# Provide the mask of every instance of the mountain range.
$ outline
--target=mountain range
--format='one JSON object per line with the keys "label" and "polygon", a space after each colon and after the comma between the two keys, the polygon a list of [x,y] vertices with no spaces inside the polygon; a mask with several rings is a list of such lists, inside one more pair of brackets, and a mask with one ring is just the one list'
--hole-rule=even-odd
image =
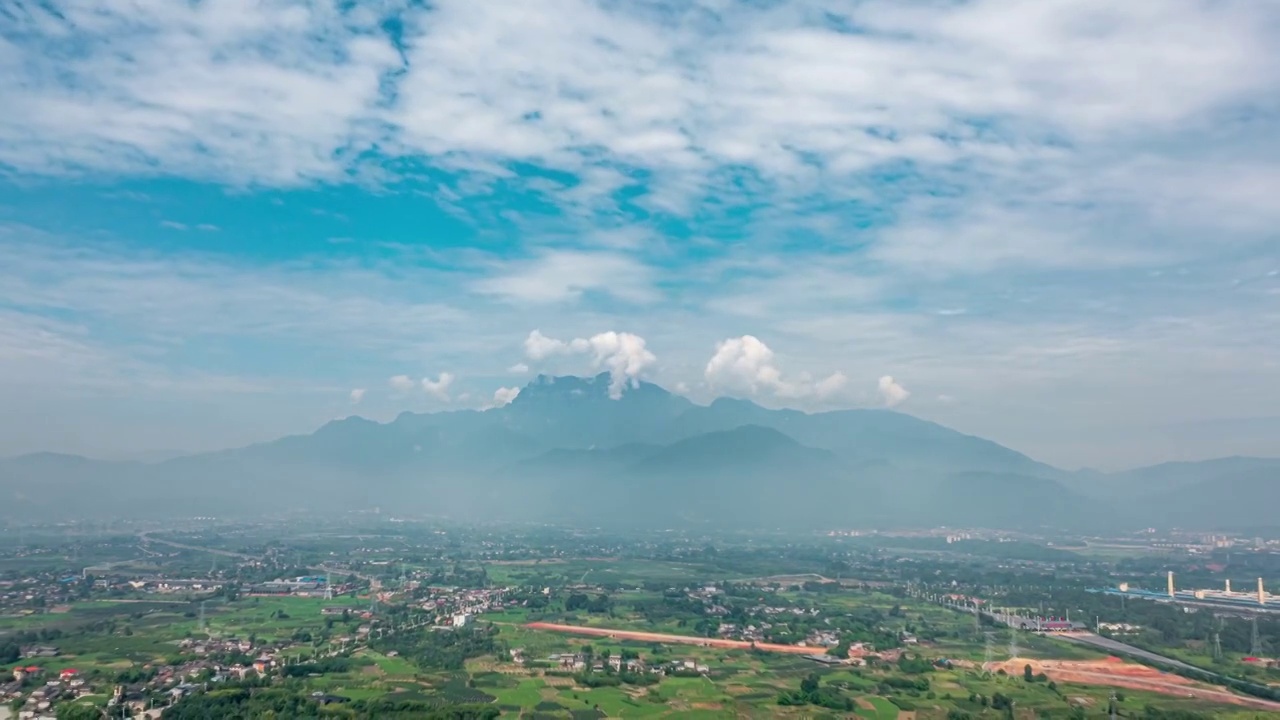
{"label": "mountain range", "polygon": [[767,409],[746,400],[721,398],[704,407],[649,383],[638,383],[617,399],[610,398],[608,374],[590,378],[538,376],[503,408],[403,415],[386,424],[354,417],[330,422],[313,433],[230,450],[185,456],[155,463],[99,461],[76,456],[40,453],[0,461],[0,518],[246,516],[295,511],[332,512],[379,507],[389,512],[480,519],[661,526],[684,524],[786,528],[887,527],[936,525],[1073,530],[1172,525],[1209,529],[1274,526],[1269,510],[1280,498],[1280,459],[1244,458],[1165,464],[1121,473],[1069,472],[1046,465],[1001,445],[898,412],[865,409],[812,413]]}

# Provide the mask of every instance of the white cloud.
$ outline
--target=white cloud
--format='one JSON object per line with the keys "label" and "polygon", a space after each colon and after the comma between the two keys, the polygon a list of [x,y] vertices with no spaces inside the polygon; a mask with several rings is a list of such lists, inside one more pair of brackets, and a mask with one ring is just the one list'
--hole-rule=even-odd
{"label": "white cloud", "polygon": [[390,378],[388,382],[389,386],[394,390],[398,392],[408,392],[416,386],[414,380],[406,375],[398,375]]}
{"label": "white cloud", "polygon": [[438,399],[446,402],[450,400],[449,390],[455,379],[454,374],[447,372],[441,372],[435,381],[428,378],[422,378],[421,385],[425,392]]}
{"label": "white cloud", "polygon": [[525,355],[532,361],[537,362],[558,355],[565,354],[571,351],[569,344],[545,335],[538,329],[533,329],[523,343]]}
{"label": "white cloud", "polygon": [[349,397],[351,404],[359,404],[363,399],[366,393],[366,390],[362,388],[357,388],[350,391]]}
{"label": "white cloud", "polygon": [[595,364],[608,369],[611,375],[610,396],[616,398],[620,397],[626,385],[637,383],[641,375],[657,361],[656,356],[646,348],[645,339],[633,334],[610,331],[593,336],[589,341]]}
{"label": "white cloud", "polygon": [[[662,377],[697,383],[708,342],[748,326],[789,354],[732,382],[811,408],[850,399],[843,374],[810,380],[798,368],[840,368],[854,378],[877,378],[885,367],[911,379],[919,399],[944,389],[966,399],[943,408],[948,423],[1050,449],[1057,432],[1031,433],[1037,414],[1084,417],[1109,403],[1135,425],[1166,414],[1267,414],[1280,402],[1276,344],[1275,288],[1229,284],[1272,268],[1280,144],[1274,98],[1280,96],[1280,4],[1250,0],[1168,0],[1159,4],[1086,0],[862,0],[856,3],[651,4],[556,0],[532,10],[517,2],[337,3],[132,0],[129,4],[54,0],[25,4],[0,35],[0,164],[18,179],[17,214],[26,177],[88,176],[92,184],[162,175],[256,189],[327,183],[394,184],[402,167],[432,196],[463,217],[492,254],[440,252],[428,263],[363,257],[358,224],[318,209],[308,223],[332,223],[316,236],[345,237],[340,258],[235,259],[231,248],[204,256],[130,237],[108,247],[111,220],[83,216],[84,234],[17,241],[0,230],[0,374],[10,389],[29,384],[173,383],[174,344],[201,348],[202,371],[245,372],[236,353],[253,342],[311,358],[324,403],[347,390],[346,371],[318,364],[341,351],[364,363],[492,362],[492,349],[531,327],[563,323],[570,302],[577,327],[627,327],[663,351]],[[180,203],[156,189],[151,199],[113,191],[111,202],[153,236],[166,216],[175,231],[238,215]],[[606,364],[583,337],[550,344],[527,363]],[[399,15],[407,61],[383,28],[386,14]],[[270,378],[225,382],[257,392]],[[300,203],[273,198],[282,218]],[[1229,269],[1227,256],[1266,264]]]}
{"label": "white cloud", "polygon": [[590,357],[592,368],[607,370],[611,377],[609,392],[611,397],[618,398],[629,384],[635,384],[646,371],[656,364],[657,358],[646,346],[645,339],[632,333],[608,331],[586,338],[580,338],[564,341],[543,335],[539,330],[533,330],[524,342],[525,355],[532,361],[536,362],[563,355],[585,355]]}
{"label": "white cloud", "polygon": [[878,389],[882,399],[886,407],[894,407],[900,404],[910,396],[910,392],[891,376],[886,375],[881,377],[878,382]]}
{"label": "white cloud", "polygon": [[705,367],[704,376],[711,388],[757,395],[766,394],[785,399],[813,398],[824,399],[836,394],[846,386],[847,378],[841,373],[835,373],[817,382],[805,373],[791,378],[785,378],[775,362],[773,351],[763,342],[751,334],[739,337],[726,339],[718,343],[714,354]]}
{"label": "white cloud", "polygon": [[507,368],[507,372],[514,374],[527,374],[531,368],[525,363],[521,362],[513,365]]}
{"label": "white cloud", "polygon": [[[1030,156],[1061,156],[1076,148],[1105,150],[1110,142],[1177,134],[1277,88],[1274,3],[1173,0],[1155,6],[1139,3],[991,0],[946,4],[881,0],[829,6],[808,2],[735,6],[730,13],[691,3],[666,7],[562,0],[533,12],[517,1],[440,0],[427,9],[401,4],[271,3],[248,6],[139,0],[128,7],[66,2],[27,6],[0,48],[0,93],[17,111],[0,120],[0,161],[25,172],[171,173],[245,183],[287,184],[338,178],[373,147],[499,176],[513,160],[610,180],[585,183],[599,194],[617,190],[619,166],[649,170],[659,185],[649,198],[653,207],[688,208],[710,184],[729,190],[738,181],[717,172],[725,166],[746,167],[767,183],[808,187],[904,159],[926,167],[973,160],[1015,170]],[[392,14],[404,32],[404,59],[383,24]]]}
{"label": "white cloud", "polygon": [[522,388],[516,387],[500,387],[494,393],[491,407],[501,407],[511,403],[519,394]]}
{"label": "white cloud", "polygon": [[188,228],[187,224],[169,220],[165,220],[160,223],[161,227],[168,229],[183,231],[187,230]]}
{"label": "white cloud", "polygon": [[546,253],[533,260],[517,263],[509,267],[498,268],[495,275],[476,282],[473,287],[479,293],[521,303],[550,303],[580,299],[584,293],[595,292],[629,302],[643,303],[655,300],[659,296],[652,290],[647,267],[640,262],[629,257],[616,254],[556,251]]}

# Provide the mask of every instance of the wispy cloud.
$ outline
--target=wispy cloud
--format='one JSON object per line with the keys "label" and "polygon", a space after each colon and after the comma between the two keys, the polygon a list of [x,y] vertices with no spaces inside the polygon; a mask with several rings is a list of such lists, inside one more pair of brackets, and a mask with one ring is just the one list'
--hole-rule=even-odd
{"label": "wispy cloud", "polygon": [[643,263],[623,255],[614,254],[553,251],[544,254],[533,260],[514,263],[497,269],[493,276],[477,281],[473,287],[481,293],[519,302],[547,303],[579,299],[586,293],[593,292],[635,303],[651,302],[658,296],[651,285],[649,270]]}
{"label": "wispy cloud", "polygon": [[[1025,160],[1051,161],[1120,140],[1141,140],[1211,125],[1217,113],[1276,89],[1280,68],[1273,51],[1277,10],[1269,3],[1180,0],[1152,8],[1095,1],[1024,4],[1002,0],[946,4],[876,1],[839,8],[806,2],[759,6],[674,5],[663,8],[565,0],[531,12],[520,3],[447,0],[430,7],[278,3],[226,11],[219,3],[178,4],[148,1],[127,11],[67,4],[25,6],[5,37],[3,93],[19,112],[0,125],[4,162],[28,172],[163,172],[240,182],[287,184],[339,177],[375,146],[472,170],[486,163],[529,162],[587,175],[621,165],[656,172],[655,207],[689,209],[691,196],[664,204],[670,187],[697,194],[742,187],[723,167],[745,167],[767,184],[807,192],[886,164],[907,161],[937,167],[972,161],[1015,174]],[[388,33],[386,18],[396,17],[403,39]]]}
{"label": "wispy cloud", "polygon": [[[1048,442],[1028,433],[1049,406],[1064,427],[1104,408],[1114,424],[1198,412],[1245,416],[1280,402],[1275,278],[1280,168],[1280,6],[1248,0],[1171,0],[1157,5],[1086,0],[1007,0],[648,4],[561,0],[531,8],[515,1],[355,4],[331,2],[79,4],[58,0],[15,7],[0,26],[0,164],[17,185],[101,185],[119,215],[77,213],[82,231],[0,227],[0,388],[72,386],[225,387],[278,392],[297,369],[267,367],[262,358],[306,356],[313,367],[296,383],[327,388],[332,418],[352,385],[374,388],[407,368],[467,368],[445,394],[477,397],[542,361],[684,384],[695,397],[731,387],[804,407],[886,403],[912,392],[907,408],[1033,449]],[[412,194],[447,211],[467,232],[420,228],[416,247],[403,237],[367,252],[359,199],[340,207],[305,191],[348,188]],[[163,178],[210,185],[222,203],[253,197],[281,213],[295,208],[307,223],[280,226],[298,241],[237,255],[245,212],[224,214],[165,194]],[[531,326],[547,329],[550,350],[536,358],[520,343]],[[708,348],[726,337],[722,362],[708,375]],[[628,328],[601,342],[580,329]],[[891,368],[894,379],[883,397],[874,381]],[[384,393],[369,392],[361,410],[376,411]]]}

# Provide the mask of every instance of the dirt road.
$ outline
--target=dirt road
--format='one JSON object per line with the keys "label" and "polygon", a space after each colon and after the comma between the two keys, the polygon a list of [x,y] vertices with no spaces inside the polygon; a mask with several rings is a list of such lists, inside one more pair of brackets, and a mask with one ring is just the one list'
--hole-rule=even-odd
{"label": "dirt road", "polygon": [[797,654],[825,654],[825,648],[750,642],[731,640],[614,629],[535,622],[524,626],[531,629],[591,636],[665,644],[680,644],[729,649],[749,649],[753,648],[764,651]]}

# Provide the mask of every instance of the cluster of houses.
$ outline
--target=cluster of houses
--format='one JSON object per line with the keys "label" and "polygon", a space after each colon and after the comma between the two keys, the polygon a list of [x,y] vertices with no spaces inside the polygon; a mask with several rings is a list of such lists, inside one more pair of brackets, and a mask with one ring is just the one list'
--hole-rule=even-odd
{"label": "cluster of houses", "polygon": [[[213,683],[270,675],[283,663],[273,651],[260,649],[259,654],[252,661],[229,663],[206,658],[195,659],[178,664],[156,667],[148,680],[124,685],[113,685],[109,706],[126,706],[136,711],[144,710],[159,700],[163,702],[174,702]],[[23,712],[38,716],[52,713],[59,704],[106,690],[93,687],[94,679],[83,675],[75,669],[50,670],[34,665],[22,665],[13,669],[0,685],[0,701],[7,703],[20,699],[24,700]],[[245,655],[255,648],[247,641],[225,640],[198,641],[187,639],[179,645],[183,651],[201,655],[218,653]]]}
{"label": "cluster of houses", "polygon": [[15,700],[25,699],[24,710],[33,713],[47,713],[57,702],[74,699],[93,693],[92,689],[78,671],[70,668],[57,671],[48,671],[38,666],[29,665],[13,668],[9,679],[0,684],[0,700],[7,704]]}
{"label": "cluster of houses", "polygon": [[63,606],[76,598],[72,582],[79,577],[67,578],[54,573],[45,573],[16,580],[0,580],[0,615],[28,615]]}
{"label": "cluster of houses", "polygon": [[467,589],[440,587],[430,587],[426,598],[419,602],[419,608],[436,616],[436,626],[461,627],[469,624],[476,615],[488,612],[499,612],[507,607],[505,596],[510,590],[506,588]]}
{"label": "cluster of houses", "polygon": [[[675,660],[660,664],[648,665],[638,657],[625,659],[614,654],[607,658],[596,656],[589,656],[583,653],[570,653],[568,654],[551,654],[547,659],[557,670],[569,672],[584,672],[589,668],[595,672],[603,672],[608,668],[615,672],[662,674],[690,673],[705,674],[709,672],[709,667],[693,660]],[[513,661],[523,665],[523,658],[519,650],[512,650]]]}

